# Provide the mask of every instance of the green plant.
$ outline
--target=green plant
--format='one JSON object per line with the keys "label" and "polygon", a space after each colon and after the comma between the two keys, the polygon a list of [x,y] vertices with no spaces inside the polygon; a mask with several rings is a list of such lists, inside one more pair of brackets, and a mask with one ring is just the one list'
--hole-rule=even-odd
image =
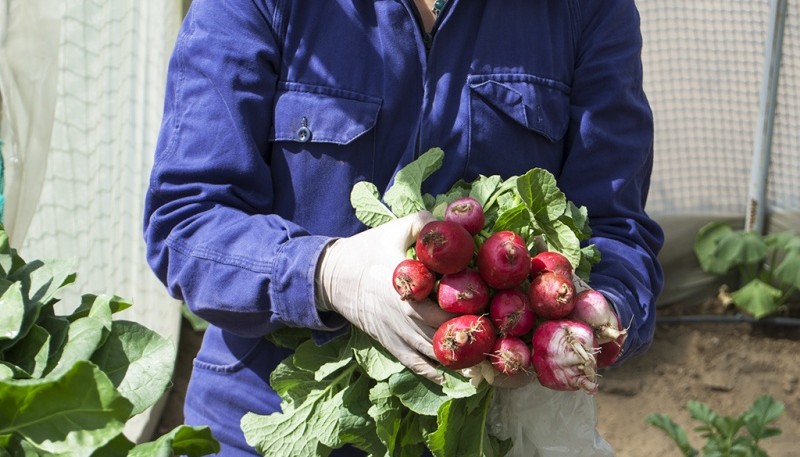
{"label": "green plant", "polygon": [[[695,429],[707,442],[702,450],[705,457],[765,457],[769,455],[758,445],[761,440],[781,434],[781,429],[769,425],[781,416],[784,411],[784,405],[768,395],[763,395],[756,399],[750,408],[739,416],[726,416],[712,410],[707,404],[697,401],[688,401],[687,407],[692,418],[702,424]],[[655,413],[646,417],[647,423],[660,429],[674,440],[685,457],[699,456],[699,451],[691,446],[685,430],[665,414]]]}
{"label": "green plant", "polygon": [[24,261],[9,245],[7,234],[0,225],[0,370],[0,456],[24,457],[67,455],[81,457],[167,457],[178,454],[197,456],[218,452],[219,446],[207,427],[180,426],[150,442],[134,444],[122,433],[126,422],[158,401],[170,385],[176,350],[170,341],[137,322],[111,318],[113,314],[131,307],[130,303],[115,295],[83,295],[80,303],[69,314],[59,314],[57,293],[76,280],[69,261]]}
{"label": "green plant", "polygon": [[759,319],[780,312],[800,287],[800,237],[790,231],[766,235],[761,235],[751,231],[735,230],[728,224],[720,222],[711,222],[700,229],[695,239],[694,251],[702,269],[707,273],[722,276],[732,271],[738,272],[739,287],[733,289],[729,296],[732,301],[737,307]]}

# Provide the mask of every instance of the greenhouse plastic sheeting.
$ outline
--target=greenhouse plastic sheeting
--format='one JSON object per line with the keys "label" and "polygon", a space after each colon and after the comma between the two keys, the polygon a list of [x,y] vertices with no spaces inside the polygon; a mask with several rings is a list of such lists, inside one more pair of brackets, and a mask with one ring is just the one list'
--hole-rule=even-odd
{"label": "greenhouse plastic sheeting", "polygon": [[[142,233],[142,206],[162,113],[167,63],[181,19],[181,1],[170,1],[62,0],[0,0],[3,39],[0,43],[0,87],[4,100],[2,136],[6,141],[6,221],[11,243],[25,259],[75,259],[77,282],[64,290],[59,305],[73,309],[82,293],[112,293],[133,301],[133,307],[120,313],[117,318],[136,321],[172,340],[177,348],[180,326],[180,304],[170,298],[147,266]],[[127,422],[125,434],[135,441],[150,439],[163,408],[163,402]]]}
{"label": "greenhouse plastic sheeting", "polygon": [[23,239],[36,208],[44,178],[50,141],[56,97],[56,88],[60,26],[60,16],[57,8],[53,8],[52,2],[45,0],[0,0],[0,92],[2,96],[2,111],[0,115],[0,136],[3,140],[4,174],[4,222],[12,243]]}

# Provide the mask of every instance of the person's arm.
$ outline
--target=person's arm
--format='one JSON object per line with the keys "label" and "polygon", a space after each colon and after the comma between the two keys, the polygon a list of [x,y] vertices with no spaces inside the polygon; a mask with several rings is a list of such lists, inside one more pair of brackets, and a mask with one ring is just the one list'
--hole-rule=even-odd
{"label": "person's arm", "polygon": [[195,313],[219,327],[242,336],[261,336],[281,325],[327,330],[344,325],[344,321],[331,313],[332,322],[323,322],[315,308],[314,284],[317,259],[330,238],[310,235],[305,229],[273,213],[274,190],[267,158],[269,149],[268,136],[272,123],[272,102],[280,57],[270,19],[272,14],[251,1],[226,1],[195,0],[180,31],[169,67],[164,116],[145,203],[144,230],[149,264],[174,297],[184,300]]}
{"label": "person's arm", "polygon": [[569,199],[587,207],[593,234],[588,243],[594,243],[601,252],[601,261],[593,267],[589,285],[603,293],[616,309],[623,328],[629,328],[619,362],[645,351],[652,341],[655,327],[655,302],[663,287],[663,275],[656,257],[663,243],[663,234],[660,228],[644,211],[653,162],[653,117],[642,87],[641,39],[638,14],[633,0],[591,0],[579,2],[582,7],[576,45],[578,52],[571,96],[571,120],[567,141],[568,154],[558,182]]}

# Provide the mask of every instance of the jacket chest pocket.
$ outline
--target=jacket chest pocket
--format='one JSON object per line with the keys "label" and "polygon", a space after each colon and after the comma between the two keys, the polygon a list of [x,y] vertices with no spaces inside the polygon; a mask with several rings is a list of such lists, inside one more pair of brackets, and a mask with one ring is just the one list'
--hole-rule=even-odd
{"label": "jacket chest pocket", "polygon": [[373,135],[382,101],[378,98],[334,88],[296,83],[281,82],[275,97],[273,127],[269,141],[280,143],[284,147],[295,152],[306,150],[314,154],[335,155],[347,154],[349,159],[365,155],[372,157],[374,144]]}
{"label": "jacket chest pocket", "polygon": [[524,74],[486,74],[469,76],[470,129],[469,156],[470,168],[480,170],[485,175],[487,169],[499,174],[508,174],[510,169],[515,173],[523,173],[532,167],[544,167],[556,173],[560,167],[563,153],[563,140],[569,124],[569,86],[557,81]]}

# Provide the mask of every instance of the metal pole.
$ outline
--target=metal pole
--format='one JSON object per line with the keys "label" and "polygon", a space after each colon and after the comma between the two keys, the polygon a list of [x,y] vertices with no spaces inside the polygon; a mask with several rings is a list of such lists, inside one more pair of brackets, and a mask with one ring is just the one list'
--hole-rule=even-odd
{"label": "metal pole", "polygon": [[745,224],[745,229],[751,231],[762,234],[764,230],[766,211],[766,198],[774,122],[774,116],[777,102],[778,82],[782,51],[782,44],[784,32],[788,0],[770,0],[770,19],[765,48],[765,59],[761,82],[759,113],[754,145],[750,187]]}

